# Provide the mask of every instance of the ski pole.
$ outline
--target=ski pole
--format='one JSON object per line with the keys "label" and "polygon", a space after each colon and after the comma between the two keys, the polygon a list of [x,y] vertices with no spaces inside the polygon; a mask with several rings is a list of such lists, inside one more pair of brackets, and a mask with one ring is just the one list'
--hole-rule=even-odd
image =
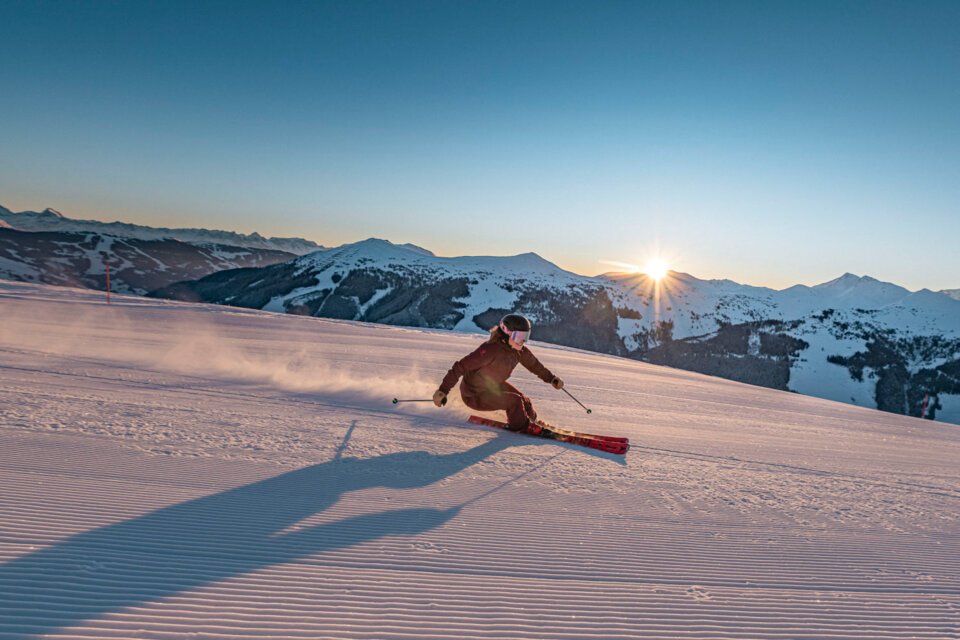
{"label": "ski pole", "polygon": [[[406,403],[411,403],[428,402],[432,403],[434,401],[431,399],[402,399],[394,398],[392,401],[393,404]],[[446,398],[443,399],[442,405],[446,405]]]}
{"label": "ski pole", "polygon": [[560,390],[562,390],[572,399],[583,408],[585,409],[587,414],[591,414],[592,410],[588,408],[584,405],[575,397],[568,391],[564,388]]}

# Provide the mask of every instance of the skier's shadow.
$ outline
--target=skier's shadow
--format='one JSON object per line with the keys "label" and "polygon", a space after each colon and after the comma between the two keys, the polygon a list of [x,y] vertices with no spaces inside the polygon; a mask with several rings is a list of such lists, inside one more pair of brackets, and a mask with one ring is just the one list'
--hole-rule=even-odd
{"label": "skier's shadow", "polygon": [[367,459],[335,459],[212,495],[166,507],[133,519],[81,533],[45,549],[0,565],[0,637],[12,632],[17,637],[39,636],[132,606],[140,605],[261,568],[391,535],[413,535],[442,525],[455,517],[463,505],[447,509],[417,508],[383,511],[303,528],[292,526],[332,506],[344,493],[376,487],[403,489],[427,486],[457,473],[506,448],[520,444],[514,438],[500,436],[464,452],[436,455],[420,451],[389,454]]}

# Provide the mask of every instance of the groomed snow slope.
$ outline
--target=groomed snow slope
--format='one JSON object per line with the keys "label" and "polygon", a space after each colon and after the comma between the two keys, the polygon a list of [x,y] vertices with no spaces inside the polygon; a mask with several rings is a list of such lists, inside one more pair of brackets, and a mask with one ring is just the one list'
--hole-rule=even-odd
{"label": "groomed snow slope", "polygon": [[534,344],[535,351],[595,413],[591,416],[525,372],[514,377],[548,419],[560,424],[630,437],[635,447],[623,458],[464,424],[462,407],[394,409],[389,398],[430,394],[451,362],[477,345],[478,337],[116,296],[110,307],[94,292],[3,282],[0,298],[0,638],[835,638],[959,638],[960,623],[960,429],[625,360]]}

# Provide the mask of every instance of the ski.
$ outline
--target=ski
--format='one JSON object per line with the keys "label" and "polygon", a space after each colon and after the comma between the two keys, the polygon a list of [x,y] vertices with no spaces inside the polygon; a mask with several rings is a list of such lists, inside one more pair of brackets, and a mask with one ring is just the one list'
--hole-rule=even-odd
{"label": "ski", "polygon": [[537,420],[536,425],[544,430],[554,434],[554,439],[571,442],[585,446],[618,454],[624,454],[629,450],[630,444],[627,438],[608,436],[603,436],[568,430]]}
{"label": "ski", "polygon": [[[525,434],[565,442],[624,456],[629,449],[629,442],[623,442],[606,440],[592,437],[565,430],[557,430],[541,424],[535,424],[539,431],[528,429]],[[478,416],[470,416],[468,421],[474,424],[484,425],[503,429],[507,429],[508,425],[504,422]]]}
{"label": "ski", "polygon": [[538,419],[536,422],[541,426],[555,432],[561,433],[567,435],[583,437],[619,443],[629,444],[629,439],[625,437],[620,437],[600,435],[593,434],[565,429],[545,422],[545,421]]}

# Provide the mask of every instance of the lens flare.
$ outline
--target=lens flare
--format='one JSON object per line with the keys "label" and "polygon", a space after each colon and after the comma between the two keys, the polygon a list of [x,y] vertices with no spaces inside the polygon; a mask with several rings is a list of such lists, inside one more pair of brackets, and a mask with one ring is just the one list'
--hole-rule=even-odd
{"label": "lens flare", "polygon": [[643,270],[646,275],[655,280],[659,281],[668,275],[669,271],[669,265],[664,261],[660,259],[651,259],[645,266]]}
{"label": "lens flare", "polygon": [[602,264],[613,266],[623,270],[628,273],[640,273],[642,270],[640,266],[634,264],[613,260],[607,260],[603,259],[599,261]]}

